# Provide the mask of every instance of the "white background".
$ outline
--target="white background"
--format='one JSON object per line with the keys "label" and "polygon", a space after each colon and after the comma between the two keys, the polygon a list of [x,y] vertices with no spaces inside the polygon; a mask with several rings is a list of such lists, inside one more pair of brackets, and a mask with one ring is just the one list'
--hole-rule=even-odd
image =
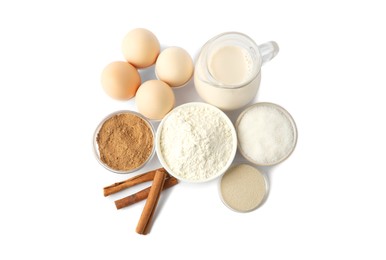
{"label": "white background", "polygon": [[[0,6],[0,186],[0,259],[153,259],[161,257],[166,259],[280,259],[385,259],[386,223],[385,118],[386,16],[382,1],[204,1],[137,1],[1,1]],[[205,184],[179,184],[162,195],[151,232],[147,237],[136,234],[135,230],[144,202],[119,211],[115,209],[113,201],[138,189],[132,189],[108,198],[102,196],[102,187],[130,177],[106,171],[94,158],[91,142],[94,129],[103,117],[112,112],[123,109],[136,110],[134,99],[127,102],[114,101],[103,92],[100,82],[101,70],[111,61],[122,60],[121,41],[125,34],[136,27],[146,27],[156,34],[163,47],[173,45],[183,47],[194,57],[209,38],[226,31],[239,31],[247,34],[260,43],[274,39],[280,46],[279,55],[262,68],[262,83],[256,100],[278,103],[289,111],[297,123],[299,134],[296,150],[289,159],[276,167],[260,169],[269,176],[271,187],[270,194],[265,204],[257,210],[247,214],[234,213],[223,205],[218,196],[216,181]],[[175,91],[178,104],[199,99],[192,84]],[[155,156],[141,172],[160,166]],[[240,111],[236,111],[229,115],[234,121]]]}

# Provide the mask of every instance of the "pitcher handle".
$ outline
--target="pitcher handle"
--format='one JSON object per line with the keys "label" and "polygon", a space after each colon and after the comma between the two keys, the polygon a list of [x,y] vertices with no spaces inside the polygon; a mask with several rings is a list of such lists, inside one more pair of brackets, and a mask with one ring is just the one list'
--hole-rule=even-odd
{"label": "pitcher handle", "polygon": [[279,51],[279,47],[277,43],[274,41],[270,41],[259,45],[258,46],[259,50],[262,60],[262,65],[269,61],[277,55]]}

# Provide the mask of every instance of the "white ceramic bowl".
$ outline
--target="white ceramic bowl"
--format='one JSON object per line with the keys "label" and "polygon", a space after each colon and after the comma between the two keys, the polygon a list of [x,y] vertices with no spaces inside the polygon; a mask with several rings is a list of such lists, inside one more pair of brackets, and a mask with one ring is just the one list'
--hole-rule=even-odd
{"label": "white ceramic bowl", "polygon": [[[186,103],[175,108],[166,115],[160,123],[156,133],[156,152],[158,156],[160,162],[163,167],[172,175],[178,179],[185,182],[196,183],[201,183],[210,181],[217,178],[226,172],[226,171],[231,165],[233,161],[236,154],[237,148],[237,137],[235,129],[231,121],[225,113],[219,109],[212,105],[206,103],[198,102],[189,102],[191,103]],[[179,111],[192,106],[200,106],[208,108],[216,113],[225,123],[228,128],[231,132],[232,138],[231,136],[232,141],[230,154],[226,161],[225,165],[218,171],[208,177],[204,178],[186,178],[180,174],[173,171],[171,166],[167,164],[162,152],[161,145],[161,134],[164,126],[171,116]],[[181,145],[178,143],[173,141],[173,145]]]}

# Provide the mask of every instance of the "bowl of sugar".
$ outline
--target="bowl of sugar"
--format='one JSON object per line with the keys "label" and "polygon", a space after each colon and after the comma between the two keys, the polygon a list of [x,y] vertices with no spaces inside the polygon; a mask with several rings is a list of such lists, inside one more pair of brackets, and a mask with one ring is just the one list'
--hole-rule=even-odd
{"label": "bowl of sugar", "polygon": [[182,181],[194,183],[198,183],[207,182],[215,179],[225,173],[232,163],[236,154],[237,148],[237,138],[236,131],[231,121],[226,114],[219,109],[212,105],[200,102],[191,102],[179,106],[170,111],[161,121],[156,133],[156,152],[162,166],[173,176]]}
{"label": "bowl of sugar", "polygon": [[297,130],[296,125],[291,115],[283,108],[277,104],[266,102],[260,102],[247,107],[239,116],[235,124],[238,140],[238,147],[240,152],[247,160],[256,165],[263,166],[272,166],[284,161],[290,156],[295,148],[297,141]]}

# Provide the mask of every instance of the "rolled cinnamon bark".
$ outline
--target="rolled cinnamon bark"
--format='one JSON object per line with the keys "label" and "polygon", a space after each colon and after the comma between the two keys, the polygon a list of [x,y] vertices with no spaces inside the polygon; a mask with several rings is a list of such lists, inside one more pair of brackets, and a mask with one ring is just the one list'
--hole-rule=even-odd
{"label": "rolled cinnamon bark", "polygon": [[[149,196],[150,187],[148,187],[138,192],[128,196],[115,201],[116,208],[119,209],[129,206],[145,199]],[[163,188],[163,190],[167,189],[177,184],[178,184],[178,180],[174,177],[170,177],[165,180],[165,182]]]}
{"label": "rolled cinnamon bark", "polygon": [[164,170],[163,168],[159,168],[159,169],[154,170],[135,176],[124,181],[118,182],[106,187],[104,187],[104,196],[108,196],[112,194],[116,193],[122,190],[136,185],[142,183],[153,180],[156,171],[159,170]]}
{"label": "rolled cinnamon bark", "polygon": [[163,188],[167,174],[165,170],[157,170],[155,174],[153,182],[151,187],[150,188],[148,197],[137,226],[136,231],[138,234],[142,234],[144,235],[148,233],[151,221],[157,206],[161,192]]}

